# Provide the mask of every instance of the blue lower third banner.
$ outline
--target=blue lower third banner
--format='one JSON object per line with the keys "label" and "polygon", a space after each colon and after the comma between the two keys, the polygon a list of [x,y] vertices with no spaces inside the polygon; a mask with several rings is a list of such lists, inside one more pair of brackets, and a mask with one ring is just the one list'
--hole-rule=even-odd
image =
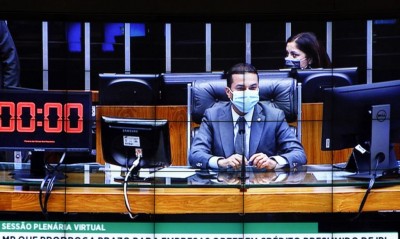
{"label": "blue lower third banner", "polygon": [[318,232],[318,223],[195,223],[165,223],[159,222],[155,223],[141,222],[120,222],[116,223],[106,222],[52,222],[48,221],[44,222],[26,221],[0,221],[1,225],[0,232],[0,239],[398,239],[398,232],[352,232],[334,233]]}

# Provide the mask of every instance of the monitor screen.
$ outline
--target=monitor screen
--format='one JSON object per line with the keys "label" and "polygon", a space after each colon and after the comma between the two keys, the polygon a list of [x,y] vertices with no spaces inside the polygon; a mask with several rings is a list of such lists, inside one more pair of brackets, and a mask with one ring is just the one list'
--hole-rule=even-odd
{"label": "monitor screen", "polygon": [[202,72],[200,73],[164,73],[161,75],[163,84],[162,87],[162,99],[161,104],[166,105],[187,105],[188,84],[192,84],[195,80],[204,79],[210,80],[223,79],[223,72]]}
{"label": "monitor screen", "polygon": [[288,78],[292,77],[292,70],[290,69],[281,69],[277,70],[258,70],[259,79],[271,79]]}
{"label": "monitor screen", "polygon": [[[371,164],[370,168],[374,168],[378,158],[382,167],[397,167],[397,162],[392,150],[392,143],[400,143],[400,80],[386,82],[339,87],[324,90],[323,114],[322,143],[321,150],[336,150],[348,148],[353,148],[365,155],[370,155]],[[377,156],[382,152],[385,154],[383,159]],[[365,148],[366,152],[362,152]]]}
{"label": "monitor screen", "polygon": [[357,67],[350,67],[348,68],[341,68],[319,69],[303,69],[305,70],[298,69],[294,72],[292,72],[292,76],[299,82],[302,83],[302,102],[306,103],[323,102],[323,93],[325,88],[330,88],[335,87],[346,86],[350,85],[357,84],[358,80],[358,74]]}
{"label": "monitor screen", "polygon": [[135,170],[136,172],[141,168],[151,168],[166,167],[171,164],[171,154],[169,132],[169,125],[167,120],[123,118],[109,117],[102,116],[101,125],[101,134],[103,157],[104,161],[108,163],[126,168],[130,168],[139,155],[142,155],[138,166]]}
{"label": "monitor screen", "polygon": [[160,95],[160,78],[158,74],[123,74],[106,73],[102,74],[99,74],[99,105],[155,105],[159,103]]}

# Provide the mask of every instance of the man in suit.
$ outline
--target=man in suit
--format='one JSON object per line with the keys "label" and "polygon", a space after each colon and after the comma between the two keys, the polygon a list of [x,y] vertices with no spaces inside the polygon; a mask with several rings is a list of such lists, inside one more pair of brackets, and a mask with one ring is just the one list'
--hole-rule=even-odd
{"label": "man in suit", "polygon": [[[20,67],[19,60],[15,45],[6,23],[4,20],[0,20],[0,89],[5,88],[9,88],[16,87],[20,86]],[[13,151],[0,151],[0,161],[14,161]]]}
{"label": "man in suit", "polygon": [[0,88],[16,87],[20,85],[20,69],[19,60],[15,45],[6,23],[6,22],[0,19],[0,58],[1,62],[0,67],[0,81],[1,85]]}
{"label": "man in suit", "polygon": [[294,168],[306,164],[306,158],[303,147],[285,120],[283,111],[268,106],[259,102],[259,80],[257,71],[254,66],[246,63],[240,63],[233,66],[226,74],[227,82],[226,93],[231,102],[219,104],[206,110],[199,130],[193,140],[189,156],[189,161],[192,166],[199,168],[205,169],[209,168],[216,169],[240,168],[243,163],[258,168],[264,168],[270,170],[281,168]]}

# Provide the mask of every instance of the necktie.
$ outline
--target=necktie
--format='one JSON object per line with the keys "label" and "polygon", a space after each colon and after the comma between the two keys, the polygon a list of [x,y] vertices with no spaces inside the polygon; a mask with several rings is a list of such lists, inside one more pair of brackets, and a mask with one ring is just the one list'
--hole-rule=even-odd
{"label": "necktie", "polygon": [[246,154],[245,153],[245,125],[246,121],[244,117],[242,116],[240,116],[237,121],[238,129],[238,131],[235,140],[235,153],[242,155]]}

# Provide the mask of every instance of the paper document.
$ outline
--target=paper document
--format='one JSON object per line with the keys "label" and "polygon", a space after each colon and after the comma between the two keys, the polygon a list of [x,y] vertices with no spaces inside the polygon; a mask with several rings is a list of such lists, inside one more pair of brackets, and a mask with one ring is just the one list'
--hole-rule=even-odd
{"label": "paper document", "polygon": [[324,172],[314,172],[312,173],[318,181],[329,181],[342,180],[346,180],[348,176],[353,175],[354,175],[354,173],[343,171],[334,171],[328,172],[330,171],[326,171]]}
{"label": "paper document", "polygon": [[197,169],[193,169],[185,167],[165,167],[167,168],[162,168],[158,170],[150,169],[140,169],[139,172],[139,177],[146,178],[156,177],[173,178],[186,178],[191,176],[195,174]]}

